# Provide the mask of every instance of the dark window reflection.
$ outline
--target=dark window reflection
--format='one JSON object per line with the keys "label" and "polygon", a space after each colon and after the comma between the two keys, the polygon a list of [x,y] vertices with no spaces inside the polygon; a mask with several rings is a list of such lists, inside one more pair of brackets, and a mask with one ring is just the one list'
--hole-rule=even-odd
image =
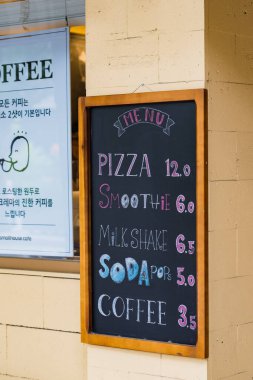
{"label": "dark window reflection", "polygon": [[71,68],[71,99],[72,121],[72,163],[73,195],[73,213],[74,235],[74,243],[75,255],[79,255],[79,192],[78,169],[78,98],[85,95],[85,36],[82,34],[74,34],[70,33],[70,46]]}

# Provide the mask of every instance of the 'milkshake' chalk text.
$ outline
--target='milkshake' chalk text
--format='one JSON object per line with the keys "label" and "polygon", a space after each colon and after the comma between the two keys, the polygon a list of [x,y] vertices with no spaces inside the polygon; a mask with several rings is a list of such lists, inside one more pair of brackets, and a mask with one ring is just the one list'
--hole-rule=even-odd
{"label": "'milkshake' chalk text", "polygon": [[167,250],[168,230],[166,229],[161,230],[155,229],[130,228],[126,227],[113,227],[109,225],[100,225],[99,230],[99,237],[98,246],[108,247],[123,248],[128,248],[141,250],[154,251],[166,252]]}

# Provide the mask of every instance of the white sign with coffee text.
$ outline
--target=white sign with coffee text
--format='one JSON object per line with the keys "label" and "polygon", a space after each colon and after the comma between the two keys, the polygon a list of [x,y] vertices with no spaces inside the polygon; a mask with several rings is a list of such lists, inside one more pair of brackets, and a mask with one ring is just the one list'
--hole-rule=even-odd
{"label": "white sign with coffee text", "polygon": [[0,38],[0,129],[1,133],[0,146],[0,255],[35,256],[73,256],[72,209],[71,150],[70,97],[69,50],[69,33],[67,27],[55,30],[51,30],[23,35],[7,36]]}

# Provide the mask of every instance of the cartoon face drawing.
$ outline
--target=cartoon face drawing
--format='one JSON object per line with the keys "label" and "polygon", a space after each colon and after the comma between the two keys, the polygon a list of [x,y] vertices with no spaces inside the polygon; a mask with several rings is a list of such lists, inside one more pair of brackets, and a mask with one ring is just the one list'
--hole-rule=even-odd
{"label": "cartoon face drawing", "polygon": [[29,145],[28,141],[25,137],[21,136],[18,136],[12,141],[10,150],[11,149],[9,157],[11,160],[13,167],[13,169],[20,172],[25,170],[28,166],[29,162]]}
{"label": "cartoon face drawing", "polygon": [[16,136],[13,140],[11,144],[10,149],[9,160],[1,159],[0,162],[0,167],[1,165],[3,171],[8,172],[12,169],[18,172],[22,172],[26,170],[29,164],[29,144],[27,139],[23,136]]}

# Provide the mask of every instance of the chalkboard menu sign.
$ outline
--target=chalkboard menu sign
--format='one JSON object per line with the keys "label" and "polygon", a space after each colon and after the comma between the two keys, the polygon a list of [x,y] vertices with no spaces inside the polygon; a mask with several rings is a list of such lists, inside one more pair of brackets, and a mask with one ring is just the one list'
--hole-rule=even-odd
{"label": "chalkboard menu sign", "polygon": [[80,114],[82,121],[80,125],[80,179],[82,207],[81,232],[82,260],[81,264],[82,306],[82,341],[94,344],[197,357],[206,357],[206,295],[205,251],[206,247],[206,162],[204,117],[205,91],[193,90],[85,98],[80,103]]}

